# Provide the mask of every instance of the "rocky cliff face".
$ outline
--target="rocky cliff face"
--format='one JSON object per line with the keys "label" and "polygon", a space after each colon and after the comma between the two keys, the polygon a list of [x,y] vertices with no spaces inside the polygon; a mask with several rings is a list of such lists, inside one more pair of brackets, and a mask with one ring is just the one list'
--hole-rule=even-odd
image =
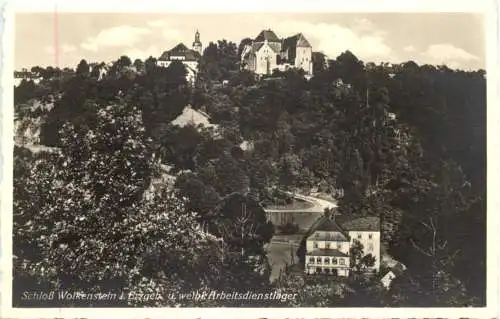
{"label": "rocky cliff face", "polygon": [[22,118],[14,121],[14,141],[16,145],[24,146],[27,145],[34,145],[39,144],[40,138],[40,128],[43,122],[41,118]]}
{"label": "rocky cliff face", "polygon": [[37,100],[31,101],[22,107],[18,113],[16,111],[14,123],[14,141],[16,145],[28,147],[35,146],[40,144],[40,130],[45,120],[45,114],[52,109],[54,105],[53,102],[49,103],[43,103]]}

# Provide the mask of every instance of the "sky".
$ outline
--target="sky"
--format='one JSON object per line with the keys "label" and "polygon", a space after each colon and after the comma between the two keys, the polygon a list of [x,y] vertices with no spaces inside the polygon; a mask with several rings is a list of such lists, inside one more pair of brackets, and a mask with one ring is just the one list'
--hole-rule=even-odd
{"label": "sky", "polygon": [[195,31],[199,30],[204,48],[209,42],[224,39],[238,43],[245,37],[255,38],[262,29],[272,29],[280,37],[286,37],[301,32],[310,42],[314,51],[321,51],[332,59],[348,49],[365,62],[384,62],[397,63],[412,60],[420,64],[445,64],[452,68],[469,69],[485,69],[485,34],[483,16],[479,13],[292,13],[198,13],[105,13],[37,12],[33,13],[16,13],[15,18],[15,69],[30,68],[35,65],[44,66],[75,67],[82,58],[90,62],[110,62],[124,55],[134,58],[159,57],[162,53],[181,42],[191,47]]}

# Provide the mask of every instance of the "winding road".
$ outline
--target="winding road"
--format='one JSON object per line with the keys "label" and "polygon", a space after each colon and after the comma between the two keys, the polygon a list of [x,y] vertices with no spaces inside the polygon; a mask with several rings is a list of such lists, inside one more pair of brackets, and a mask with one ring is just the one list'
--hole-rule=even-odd
{"label": "winding road", "polygon": [[299,200],[305,201],[313,205],[313,206],[305,208],[288,208],[290,209],[282,208],[265,208],[264,210],[268,213],[287,213],[285,212],[294,213],[302,212],[305,213],[323,213],[325,209],[329,209],[337,207],[337,203],[316,197],[303,195],[301,194],[284,191],[282,192],[289,195]]}
{"label": "winding road", "polygon": [[[294,197],[295,199],[308,202],[312,206],[303,208],[268,208],[264,209],[269,217],[273,217],[277,222],[281,222],[280,217],[284,217],[285,221],[291,218],[304,230],[307,231],[321,220],[320,218],[324,213],[325,209],[330,209],[338,206],[335,202],[312,196],[308,196],[290,192],[284,191],[282,192]],[[305,235],[303,234],[295,234],[291,235],[274,235],[270,242],[266,247],[268,254],[268,258],[272,269],[270,277],[271,282],[278,278],[282,270],[288,265],[297,263],[296,251],[299,247],[301,241]]]}

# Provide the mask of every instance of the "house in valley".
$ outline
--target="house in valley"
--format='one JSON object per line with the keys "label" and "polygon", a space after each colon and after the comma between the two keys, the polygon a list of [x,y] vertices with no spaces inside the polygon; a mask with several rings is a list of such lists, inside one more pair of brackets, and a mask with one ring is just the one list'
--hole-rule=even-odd
{"label": "house in valley", "polygon": [[364,255],[371,254],[375,259],[375,263],[369,270],[374,271],[378,271],[380,267],[380,221],[378,217],[343,218],[334,215],[332,216],[324,216],[322,221],[312,230],[311,235],[307,237],[306,243],[305,266],[305,271],[308,275],[317,273],[340,276],[348,276],[352,267],[350,259],[350,252],[351,248],[357,241],[363,245],[363,251]]}

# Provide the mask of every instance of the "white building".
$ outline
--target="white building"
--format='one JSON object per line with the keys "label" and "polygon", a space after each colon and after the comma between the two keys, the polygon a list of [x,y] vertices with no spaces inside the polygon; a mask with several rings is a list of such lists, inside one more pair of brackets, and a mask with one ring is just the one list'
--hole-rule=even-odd
{"label": "white building", "polygon": [[392,283],[394,279],[401,276],[406,270],[406,266],[398,262],[396,262],[396,264],[390,268],[386,274],[380,279],[380,281],[384,288],[388,290],[391,288]]}
{"label": "white building", "polygon": [[365,217],[348,220],[342,222],[340,218],[324,217],[322,222],[318,225],[307,239],[306,243],[305,272],[309,274],[320,273],[341,276],[348,276],[350,268],[354,265],[350,265],[350,249],[355,242],[358,241],[363,245],[364,256],[370,254],[375,258],[375,264],[370,268],[375,271],[378,271],[380,267],[380,225],[379,218],[375,217]]}
{"label": "white building", "polygon": [[187,125],[200,126],[217,128],[217,125],[210,123],[209,116],[203,113],[203,112],[192,109],[191,105],[187,105],[179,116],[170,123],[177,126],[183,127]]}
{"label": "white building", "polygon": [[173,61],[177,60],[182,62],[185,67],[187,72],[186,77],[187,82],[192,84],[194,83],[199,70],[199,62],[201,58],[202,53],[202,45],[200,39],[200,35],[198,30],[195,35],[195,40],[193,43],[193,49],[189,49],[182,43],[177,45],[169,51],[165,51],[160,57],[157,62],[157,65],[161,67],[168,67]]}
{"label": "white building", "polygon": [[380,281],[384,288],[389,289],[393,280],[396,278],[396,274],[392,271],[390,270],[382,277]]}
{"label": "white building", "polygon": [[32,81],[36,84],[39,84],[41,77],[40,75],[27,70],[27,69],[24,68],[20,71],[14,71],[14,86],[16,87],[20,85],[20,83],[24,80],[28,81]]}
{"label": "white building", "polygon": [[241,58],[243,67],[260,75],[267,74],[272,74],[273,70],[277,69],[281,71],[285,71],[290,68],[296,68],[303,69],[308,76],[311,76],[313,72],[312,55],[312,47],[302,33],[280,40],[272,30],[262,30],[252,43],[243,49]]}

